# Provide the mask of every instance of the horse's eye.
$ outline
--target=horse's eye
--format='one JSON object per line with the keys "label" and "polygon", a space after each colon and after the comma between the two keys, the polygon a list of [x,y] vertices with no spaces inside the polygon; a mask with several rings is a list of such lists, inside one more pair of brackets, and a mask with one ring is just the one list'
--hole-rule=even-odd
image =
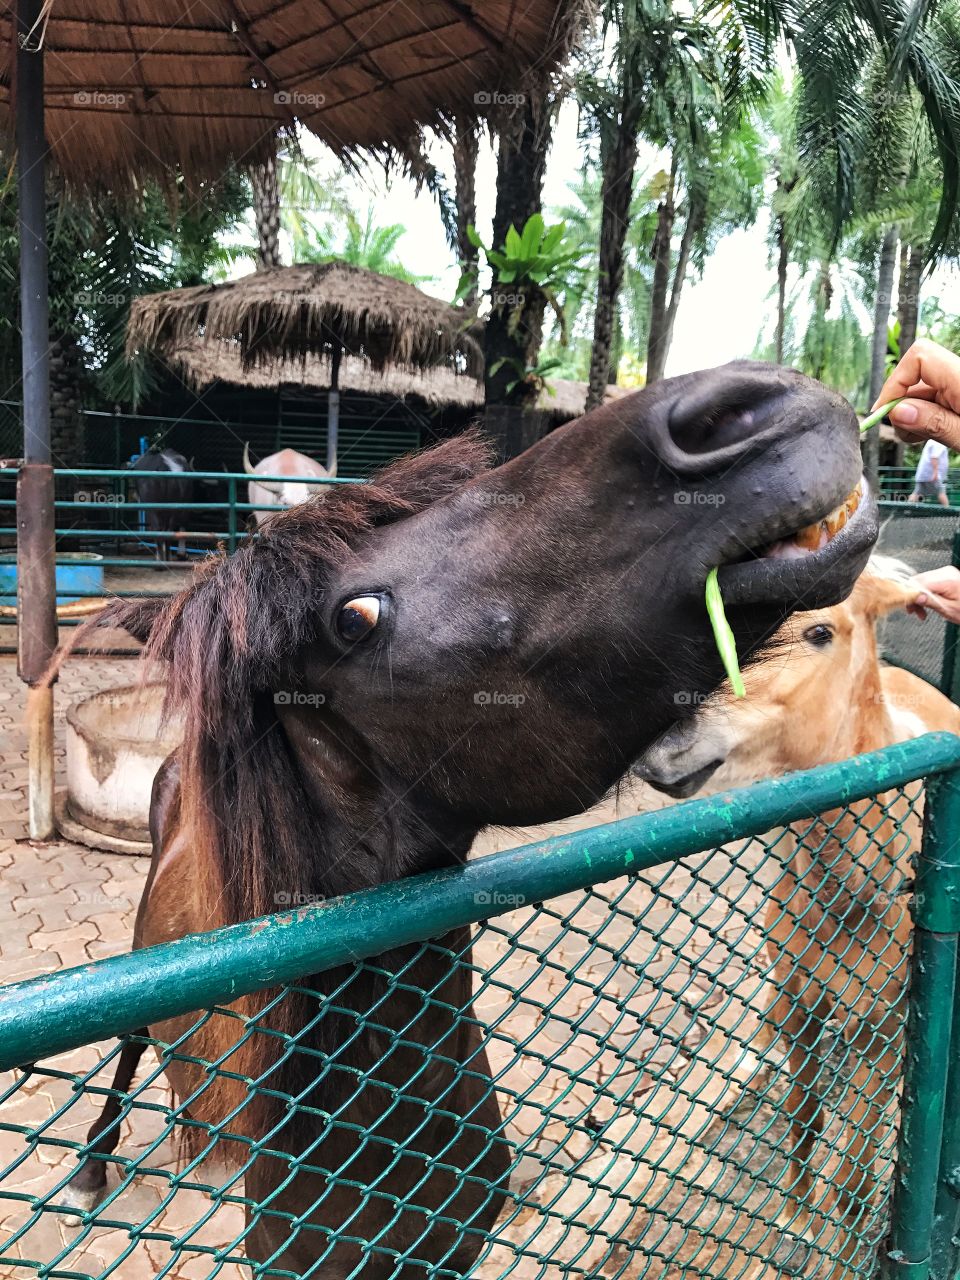
{"label": "horse's eye", "polygon": [[342,606],[337,617],[336,625],[340,637],[345,641],[352,643],[359,641],[372,632],[379,622],[381,610],[381,599],[372,595],[359,597],[349,601]]}
{"label": "horse's eye", "polygon": [[807,642],[817,647],[824,647],[832,641],[834,634],[833,628],[827,624],[817,624],[804,630],[803,637]]}

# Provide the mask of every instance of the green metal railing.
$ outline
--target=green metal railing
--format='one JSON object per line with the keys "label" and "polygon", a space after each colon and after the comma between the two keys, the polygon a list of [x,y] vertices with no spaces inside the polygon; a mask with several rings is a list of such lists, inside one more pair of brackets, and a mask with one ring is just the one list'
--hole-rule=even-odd
{"label": "green metal railing", "polygon": [[[880,492],[881,498],[896,501],[905,501],[915,489],[915,466],[895,467],[890,466],[879,468]],[[947,473],[945,484],[950,504],[954,506],[960,506],[960,470],[952,467]]]}
{"label": "green metal railing", "polygon": [[[799,1277],[958,1280],[960,1139],[960,738],[932,735],[869,756],[616,823],[30,981],[0,990],[0,1212],[3,1276],[83,1277],[346,1277],[613,1277]],[[97,1163],[109,1174],[98,1204],[70,1208],[68,1182]],[[155,1050],[131,1084],[111,1084],[111,1072],[131,1045]],[[86,1136],[105,1103],[117,1150]]]}

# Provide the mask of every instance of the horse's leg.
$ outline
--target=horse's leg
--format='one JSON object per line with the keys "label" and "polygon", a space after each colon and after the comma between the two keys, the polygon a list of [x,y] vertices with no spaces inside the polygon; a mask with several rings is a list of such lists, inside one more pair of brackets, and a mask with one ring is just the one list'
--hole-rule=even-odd
{"label": "horse's leg", "polygon": [[100,1201],[106,1188],[107,1161],[96,1157],[111,1155],[116,1149],[119,1139],[123,1097],[129,1089],[146,1045],[147,1028],[142,1028],[133,1034],[138,1038],[126,1041],[121,1050],[108,1097],[100,1114],[89,1129],[81,1163],[62,1192],[60,1202],[81,1212],[88,1212]]}
{"label": "horse's leg", "polygon": [[851,1102],[843,1107],[844,1131],[841,1150],[841,1162],[834,1178],[839,1202],[848,1216],[859,1217],[876,1209],[883,1193],[882,1162],[892,1158],[895,1139],[895,1107],[902,1052],[901,1036],[894,1027],[892,1036],[887,1036],[882,1025],[868,1025],[848,1042],[855,1059],[855,1066],[848,1085]]}
{"label": "horse's leg", "polygon": [[824,1087],[817,1048],[827,1012],[822,1007],[809,1008],[804,1001],[805,976],[785,965],[788,971],[781,980],[778,975],[777,996],[765,1015],[770,1040],[782,1038],[788,1050],[789,1090],[782,1104],[789,1126],[788,1160],[793,1173],[788,1193],[808,1202],[814,1191],[812,1166],[818,1140],[825,1126],[822,1091]]}
{"label": "horse's leg", "polygon": [[[85,1150],[79,1166],[62,1192],[61,1202],[83,1213],[92,1209],[101,1198],[106,1186],[106,1161],[92,1156],[107,1156],[115,1151],[119,1140],[122,1097],[129,1089],[145,1048],[150,1029],[141,1027],[122,1047],[109,1093],[101,1113],[89,1128]],[[134,925],[132,950],[139,949],[143,944],[144,928],[149,916],[151,891],[161,858],[163,826],[176,799],[179,773],[173,757],[169,757],[161,767],[154,782],[151,801],[150,825],[153,849],[151,862]]]}

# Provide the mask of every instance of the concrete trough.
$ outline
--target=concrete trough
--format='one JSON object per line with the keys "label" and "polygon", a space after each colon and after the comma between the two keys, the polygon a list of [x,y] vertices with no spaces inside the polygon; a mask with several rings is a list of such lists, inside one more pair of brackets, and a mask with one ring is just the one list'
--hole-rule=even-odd
{"label": "concrete trough", "polygon": [[162,763],[179,744],[182,734],[180,721],[163,721],[162,710],[165,686],[159,683],[105,689],[71,705],[67,711],[66,743],[67,789],[61,809],[61,830],[75,834],[77,827],[85,832],[84,843],[125,852],[144,852],[149,850],[149,812],[152,783]]}

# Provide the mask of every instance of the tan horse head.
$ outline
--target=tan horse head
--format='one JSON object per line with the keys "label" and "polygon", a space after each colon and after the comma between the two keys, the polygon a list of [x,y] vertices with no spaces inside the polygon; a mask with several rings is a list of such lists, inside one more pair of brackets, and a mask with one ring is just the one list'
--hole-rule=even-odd
{"label": "tan horse head", "polygon": [[877,649],[876,624],[883,616],[913,602],[920,590],[908,566],[885,557],[873,556],[847,601],[826,609],[797,614],[775,634],[768,655],[747,672],[747,697],[737,701],[726,683],[691,718],[670,728],[636,764],[633,772],[674,797],[687,797],[710,781],[712,789],[748,784],[759,779],[840,760],[912,735],[900,732],[896,722],[901,713],[894,698],[884,695],[883,671]]}

